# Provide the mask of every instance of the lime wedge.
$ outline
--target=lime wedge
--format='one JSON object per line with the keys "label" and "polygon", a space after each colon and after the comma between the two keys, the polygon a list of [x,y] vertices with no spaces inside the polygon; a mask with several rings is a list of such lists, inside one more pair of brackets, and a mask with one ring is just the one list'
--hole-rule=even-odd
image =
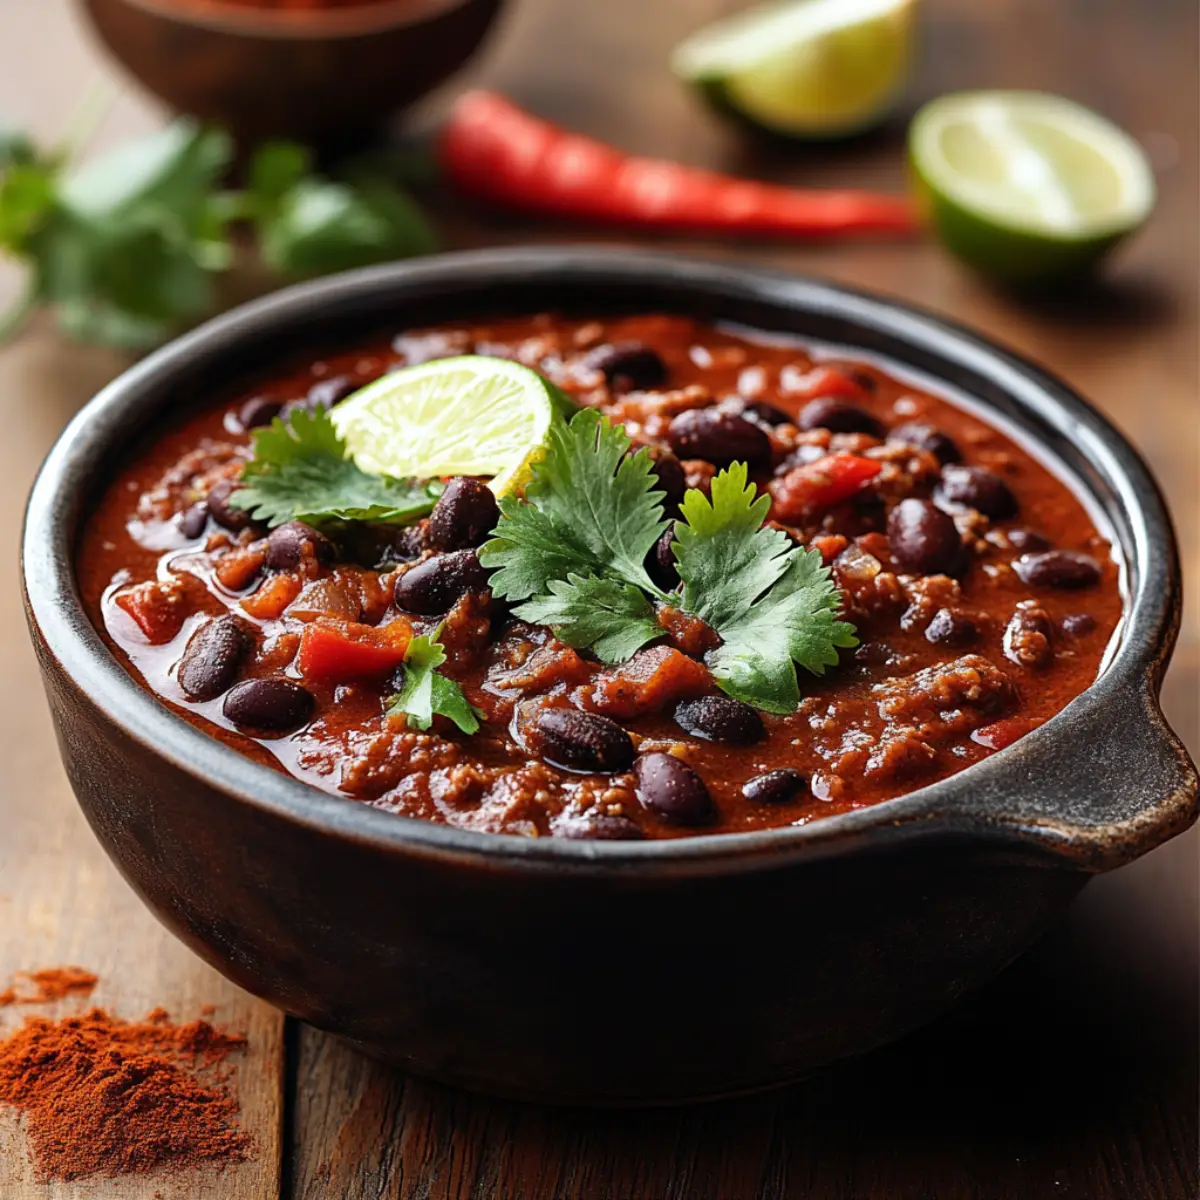
{"label": "lime wedge", "polygon": [[460,475],[492,477],[490,487],[499,495],[522,487],[531,475],[531,464],[542,456],[549,428],[575,409],[572,400],[534,370],[503,359],[480,356],[464,356],[432,361],[392,372],[357,392],[331,411],[334,424],[358,467],[367,473],[424,478]]}
{"label": "lime wedge", "polygon": [[909,133],[910,162],[932,223],[947,248],[975,268],[1003,282],[1019,285],[1064,282],[1087,272],[1109,249],[1148,219],[1156,198],[1153,174],[1142,150],[1130,136],[1102,117],[1066,99],[1040,93],[999,91],[951,94],[929,103],[916,115]]}
{"label": "lime wedge", "polygon": [[758,6],[703,28],[678,46],[671,57],[672,68],[679,77],[697,87],[716,107],[732,110],[767,130],[793,137],[830,138],[860,132],[881,120],[905,85],[912,56],[913,0],[789,0]]}

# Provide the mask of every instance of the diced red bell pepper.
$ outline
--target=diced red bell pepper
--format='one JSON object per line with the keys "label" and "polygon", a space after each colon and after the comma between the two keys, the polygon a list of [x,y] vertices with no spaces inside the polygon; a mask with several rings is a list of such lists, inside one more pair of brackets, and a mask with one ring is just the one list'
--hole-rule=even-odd
{"label": "diced red bell pepper", "polygon": [[135,623],[148,642],[154,646],[168,643],[179,633],[184,621],[189,614],[183,587],[176,581],[147,580],[119,593],[114,601]]}
{"label": "diced red bell pepper", "polygon": [[861,398],[864,390],[860,384],[844,372],[836,368],[822,365],[814,367],[802,375],[789,372],[786,382],[786,393],[789,398],[804,402],[820,397],[851,399]]}
{"label": "diced red bell pepper", "polygon": [[380,678],[390,673],[403,662],[412,634],[411,626],[406,620],[398,619],[378,627],[352,622],[323,618],[310,623],[304,628],[295,662],[302,675],[312,682],[339,683],[362,678]]}
{"label": "diced red bell pepper", "polygon": [[883,470],[879,460],[848,454],[840,453],[826,456],[812,463],[797,467],[769,486],[773,501],[771,517],[784,523],[794,523],[813,513],[833,506],[849,498]]}

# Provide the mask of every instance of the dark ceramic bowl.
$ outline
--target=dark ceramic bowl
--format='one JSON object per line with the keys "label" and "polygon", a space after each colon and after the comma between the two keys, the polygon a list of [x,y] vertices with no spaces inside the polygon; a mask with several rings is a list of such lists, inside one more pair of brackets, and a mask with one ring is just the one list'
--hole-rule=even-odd
{"label": "dark ceramic bowl", "polygon": [[[70,425],[44,465],[29,502],[22,552],[27,611],[68,773],[86,815],[109,854],[156,915],[209,962],[248,990],[380,1057],[422,1074],[493,1093],[594,1105],[675,1102],[764,1088],[890,1040],[935,1016],[1019,955],[1063,911],[1092,873],[1123,865],[1182,830],[1196,818],[1196,771],[1160,713],[1156,694],[1177,631],[1180,591],[1172,529],[1156,486],[1136,453],[1100,414],[1054,379],[971,333],[892,303],[784,274],[639,254],[551,248],[456,255],[360,272],[290,290],[227,314],[151,356],[105,389]],[[851,346],[979,398],[1038,448],[1106,518],[1125,568],[1127,618],[1101,678],[1058,716],[1008,749],[943,782],[881,805],[798,828],[643,843],[590,843],[481,834],[386,814],[315,790],[233,752],[158,704],[113,658],[82,611],[71,564],[77,526],[134,436],[271,362],[388,327],[544,309],[678,311]]]}
{"label": "dark ceramic bowl", "polygon": [[81,0],[100,37],[112,54],[152,93],[176,110],[222,124],[244,145],[275,137],[292,137],[321,147],[343,147],[365,141],[399,110],[417,100],[463,65],[480,45],[503,0],[380,0],[353,6],[302,11],[252,6],[232,0]]}

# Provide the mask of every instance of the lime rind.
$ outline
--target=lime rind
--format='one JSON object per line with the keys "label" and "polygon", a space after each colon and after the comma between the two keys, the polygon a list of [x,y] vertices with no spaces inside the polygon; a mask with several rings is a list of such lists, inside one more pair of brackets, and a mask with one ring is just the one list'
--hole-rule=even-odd
{"label": "lime rind", "polygon": [[491,478],[492,490],[499,495],[519,487],[528,479],[532,463],[542,454],[549,428],[575,408],[567,396],[534,370],[503,359],[480,356],[463,356],[433,361],[392,372],[354,394],[333,410],[333,421],[357,466],[365,472],[396,477],[440,477],[460,475]]}
{"label": "lime rind", "polygon": [[679,45],[672,56],[672,69],[718,110],[732,112],[772,132],[793,137],[831,138],[857,133],[877,122],[891,107],[906,83],[912,55],[912,0],[787,0],[752,8],[702,29]]}

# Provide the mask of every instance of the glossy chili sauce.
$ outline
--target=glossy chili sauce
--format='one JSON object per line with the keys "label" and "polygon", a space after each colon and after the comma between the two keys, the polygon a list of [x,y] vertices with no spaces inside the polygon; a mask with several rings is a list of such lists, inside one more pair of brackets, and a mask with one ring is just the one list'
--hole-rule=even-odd
{"label": "glossy chili sauce", "polygon": [[[300,367],[184,421],[119,473],[82,534],[78,569],[88,611],[131,674],[175,711],[232,747],[331,792],[389,811],[485,831],[598,838],[663,837],[799,824],[894,797],[966,768],[1050,718],[1094,680],[1122,609],[1117,565],[1079,500],[1024,449],[974,415],[865,363],[830,358],[794,345],[672,316],[650,315],[598,321],[535,318],[423,331]],[[409,529],[326,529],[330,542],[269,558],[267,534],[221,501],[249,452],[247,427],[269,419],[281,403],[331,403],[396,365],[470,352],[517,358],[623,424],[634,441],[656,447],[658,477],[675,503],[685,483],[704,489],[720,464],[744,458],[773,497],[772,517],[829,562],[861,641],[822,679],[801,671],[802,705],[787,717],[696,708],[695,700],[719,695],[703,662],[706,631],[674,625],[664,639],[615,669],[559,644],[549,630],[514,621],[486,589],[466,591],[443,616],[412,619],[417,632],[443,621],[448,673],[487,717],[473,737],[438,721],[424,734],[383,713],[396,678],[316,684],[302,678],[294,659],[305,622],[330,619],[379,626],[396,619],[395,580],[432,556],[427,520]],[[546,761],[561,756],[515,718],[532,704],[599,714],[629,732],[641,757],[663,751],[689,764],[713,803],[674,809],[662,783],[625,768],[610,774],[577,774]],[[290,679],[278,732],[237,727],[220,695],[190,699],[178,679],[186,648],[215,617],[234,614],[237,645],[204,649],[236,660],[219,680]],[[845,466],[866,459],[872,478],[845,481]]]}

